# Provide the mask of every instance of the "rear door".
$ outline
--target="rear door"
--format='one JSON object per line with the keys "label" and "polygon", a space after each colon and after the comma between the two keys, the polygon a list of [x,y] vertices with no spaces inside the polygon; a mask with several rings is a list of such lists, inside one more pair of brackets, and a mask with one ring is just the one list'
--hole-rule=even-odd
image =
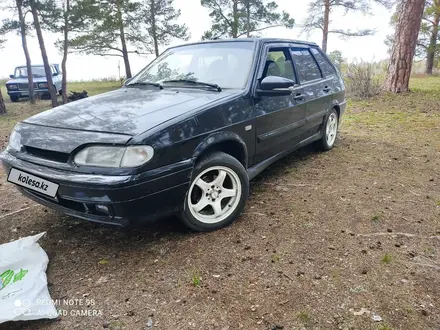
{"label": "rear door", "polygon": [[255,105],[256,121],[255,119],[257,142],[254,164],[258,163],[279,153],[295,146],[301,139],[301,135],[304,131],[306,106],[302,88],[297,83],[297,78],[293,66],[289,48],[290,44],[270,44],[264,47],[262,57],[264,63],[260,63],[258,78],[258,83],[267,76],[279,76],[293,80],[296,84],[291,89],[291,95],[285,96],[265,96],[255,98]]}
{"label": "rear door", "polygon": [[308,137],[318,133],[322,124],[330,103],[330,98],[331,86],[329,86],[330,80],[324,79],[321,70],[312,54],[310,47],[297,45],[291,48],[291,54],[298,74],[299,82],[305,93],[307,105],[306,110],[306,133]]}

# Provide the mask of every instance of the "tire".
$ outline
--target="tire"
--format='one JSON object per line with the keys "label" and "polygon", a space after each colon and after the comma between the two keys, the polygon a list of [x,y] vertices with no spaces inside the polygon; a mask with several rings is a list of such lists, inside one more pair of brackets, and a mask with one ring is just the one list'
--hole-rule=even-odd
{"label": "tire", "polygon": [[213,152],[197,162],[194,168],[189,189],[185,197],[183,210],[180,215],[180,219],[186,226],[192,230],[202,232],[211,231],[219,229],[229,225],[238,218],[244,207],[249,194],[249,180],[247,172],[241,163],[235,158],[228,154],[221,152]]}
{"label": "tire", "polygon": [[11,102],[19,102],[19,97],[17,96],[10,95],[10,98]]}
{"label": "tire", "polygon": [[59,96],[62,96],[62,91],[61,88],[58,92]]}
{"label": "tire", "polygon": [[336,140],[339,124],[339,117],[337,111],[333,108],[327,116],[325,121],[323,125],[323,135],[321,139],[316,142],[321,150],[326,151],[331,150],[334,146]]}

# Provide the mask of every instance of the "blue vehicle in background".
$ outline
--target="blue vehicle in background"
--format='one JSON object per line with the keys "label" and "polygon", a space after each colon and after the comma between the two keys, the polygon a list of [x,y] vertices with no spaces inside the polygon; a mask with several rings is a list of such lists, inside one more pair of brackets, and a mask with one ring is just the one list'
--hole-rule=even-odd
{"label": "blue vehicle in background", "polygon": [[[11,79],[6,82],[7,92],[12,102],[18,102],[21,97],[29,97],[29,87],[27,70],[27,66],[20,66],[15,68],[14,74],[9,76]],[[45,71],[43,65],[33,65],[32,68],[33,82],[35,95],[45,96],[49,96],[49,91]],[[53,83],[56,90],[61,96],[62,90],[61,86],[62,82],[62,76],[58,64],[51,64],[50,66],[53,78]]]}

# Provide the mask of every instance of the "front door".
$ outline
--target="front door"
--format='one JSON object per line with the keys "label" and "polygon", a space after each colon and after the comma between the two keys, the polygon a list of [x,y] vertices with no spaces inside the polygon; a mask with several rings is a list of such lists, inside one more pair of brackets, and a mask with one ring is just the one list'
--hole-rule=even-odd
{"label": "front door", "polygon": [[289,45],[268,45],[265,49],[265,60],[264,65],[260,65],[260,69],[258,82],[268,76],[278,76],[294,80],[296,85],[291,88],[292,92],[289,96],[266,96],[255,98],[255,107],[256,119],[255,119],[257,143],[254,165],[281,152],[292,148],[299,142],[304,132],[306,111],[305,96],[303,90],[297,83],[297,78],[295,74],[289,49]]}

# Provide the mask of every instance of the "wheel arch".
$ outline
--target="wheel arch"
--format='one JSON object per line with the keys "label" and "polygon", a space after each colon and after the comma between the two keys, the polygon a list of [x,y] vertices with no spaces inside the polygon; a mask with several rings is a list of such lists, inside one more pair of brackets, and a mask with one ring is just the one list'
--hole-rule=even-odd
{"label": "wheel arch", "polygon": [[340,107],[338,101],[334,100],[331,105],[329,109],[330,112],[333,109],[335,109],[338,115],[338,117],[339,119],[341,114],[340,111]]}
{"label": "wheel arch", "polygon": [[235,133],[225,131],[227,132],[218,132],[210,135],[203,140],[196,148],[193,154],[193,157],[196,161],[205,155],[211,152],[217,151],[221,151],[226,153],[236,158],[247,170],[248,153],[246,143]]}

